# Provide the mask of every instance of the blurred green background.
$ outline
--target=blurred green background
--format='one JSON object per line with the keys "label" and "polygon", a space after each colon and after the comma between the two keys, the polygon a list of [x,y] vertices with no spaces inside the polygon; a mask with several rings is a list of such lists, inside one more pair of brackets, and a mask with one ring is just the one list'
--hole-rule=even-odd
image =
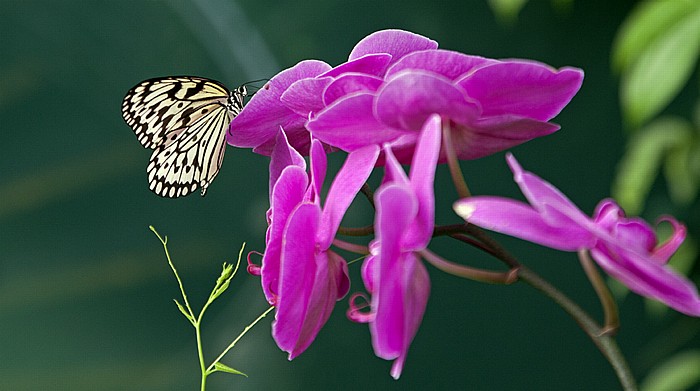
{"label": "blurred green background", "polygon": [[[203,303],[224,261],[234,261],[243,240],[250,250],[263,250],[267,201],[267,158],[229,147],[221,172],[205,198],[161,199],[148,190],[145,169],[151,152],[143,149],[121,118],[120,105],[126,91],[141,80],[165,75],[197,75],[221,80],[232,88],[247,81],[269,77],[303,59],[314,58],[341,64],[358,39],[381,28],[402,28],[431,37],[443,48],[495,58],[531,58],[559,67],[569,65],[583,68],[587,74],[581,91],[555,120],[563,130],[512,150],[523,166],[557,185],[588,213],[607,195],[625,141],[618,100],[618,80],[610,71],[610,47],[616,31],[635,1],[578,0],[561,9],[544,0],[527,3],[516,23],[500,24],[485,1],[236,1],[95,1],[3,0],[0,7],[0,390],[191,390],[199,388],[194,332],[171,301],[180,295],[159,244],[148,225],[169,236],[171,253],[195,308]],[[209,390],[395,389],[606,390],[620,387],[610,366],[581,330],[560,308],[524,284],[493,286],[457,279],[429,267],[433,287],[427,311],[399,382],[389,376],[390,363],[373,356],[367,327],[346,320],[347,300],[342,301],[310,349],[291,363],[270,338],[270,316],[253,329],[222,362],[249,374],[248,378],[217,374],[210,377]],[[660,318],[649,317],[640,298],[631,294],[621,304],[622,329],[618,341],[639,379],[673,347],[671,329],[688,336],[680,343],[698,346],[697,322],[671,312]],[[267,306],[256,278],[241,271],[230,290],[210,308],[204,324],[205,352],[210,360]],[[504,237],[502,242],[525,263],[561,288],[595,316],[601,316],[597,300],[573,254],[557,252]],[[461,164],[474,193],[521,197],[501,154]],[[500,263],[463,246],[439,239],[430,247],[446,257],[466,263],[499,269]],[[437,222],[458,223],[450,208],[456,196],[443,166],[438,173]],[[359,201],[347,225],[362,226],[372,218],[366,205]],[[666,199],[655,199],[648,216],[675,212]],[[352,266],[353,291],[361,290],[358,262]],[[699,226],[698,212],[682,215],[691,228]],[[692,100],[682,96],[675,107],[687,108]]]}

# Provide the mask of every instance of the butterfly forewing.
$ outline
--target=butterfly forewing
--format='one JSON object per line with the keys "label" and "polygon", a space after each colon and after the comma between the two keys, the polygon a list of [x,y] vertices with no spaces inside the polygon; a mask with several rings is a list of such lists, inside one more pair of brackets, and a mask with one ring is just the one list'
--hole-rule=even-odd
{"label": "butterfly forewing", "polygon": [[138,84],[127,93],[122,104],[122,111],[125,121],[133,130],[141,144],[154,150],[147,169],[150,189],[160,196],[174,198],[186,195],[201,187],[203,196],[211,182],[218,173],[222,162],[226,144],[225,134],[231,120],[242,108],[242,100],[245,95],[245,87],[240,88],[231,93],[221,84],[212,80],[194,77],[170,77],[147,80]]}

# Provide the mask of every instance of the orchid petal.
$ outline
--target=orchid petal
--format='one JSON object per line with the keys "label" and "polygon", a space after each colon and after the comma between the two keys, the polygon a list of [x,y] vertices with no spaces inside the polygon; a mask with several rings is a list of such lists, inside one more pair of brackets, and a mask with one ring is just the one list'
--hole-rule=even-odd
{"label": "orchid petal", "polygon": [[402,131],[390,128],[376,120],[372,113],[373,95],[369,93],[355,93],[338,100],[320,112],[305,125],[315,138],[346,151],[352,151],[368,145],[377,145],[397,139],[402,135]]}
{"label": "orchid petal", "polygon": [[334,68],[320,75],[323,77],[329,76],[334,78],[345,73],[359,73],[377,76],[382,76],[388,67],[392,59],[391,55],[384,53],[372,53],[353,59]]}
{"label": "orchid petal", "polygon": [[445,50],[426,50],[410,53],[403,57],[390,67],[386,74],[387,78],[403,70],[426,70],[440,75],[450,80],[455,80],[462,76],[469,74],[482,67],[499,62],[496,60]]}
{"label": "orchid petal", "polygon": [[423,36],[402,30],[391,29],[374,32],[358,42],[352,50],[349,56],[350,61],[371,53],[389,53],[395,61],[411,52],[422,50],[432,50],[437,49],[438,45],[435,41],[429,39]]}
{"label": "orchid petal", "polygon": [[327,165],[327,158],[322,145],[318,140],[312,140],[312,145],[310,151],[311,181],[311,185],[310,190],[312,190],[314,194],[312,196],[312,202],[315,202],[320,205],[319,199],[326,175]]}
{"label": "orchid petal", "polygon": [[272,195],[272,191],[283,169],[291,165],[301,167],[304,171],[306,168],[306,163],[302,156],[294,149],[290,145],[283,129],[280,129],[276,138],[275,146],[271,155],[269,170],[270,174],[269,179],[269,186],[270,198]]}
{"label": "orchid petal", "polygon": [[324,89],[332,82],[332,77],[321,77],[317,78],[307,78],[296,81],[285,90],[280,97],[280,101],[288,108],[300,116],[306,118],[312,113],[319,111],[325,107],[322,97]]}
{"label": "orchid petal", "polygon": [[468,99],[464,90],[455,86],[447,79],[437,74],[425,71],[402,71],[391,78],[379,91],[375,103],[375,113],[378,120],[388,126],[401,129],[420,131],[427,118],[433,114],[439,114],[459,123],[464,123],[472,121],[477,118],[480,112],[478,105]]}
{"label": "orchid petal", "polygon": [[541,213],[544,219],[557,226],[576,225],[591,229],[595,229],[589,218],[561,192],[555,187],[538,176],[528,171],[524,171],[512,154],[508,153],[506,159],[514,175],[514,179],[527,199],[533,207]]}
{"label": "orchid petal", "polygon": [[564,222],[559,224],[546,218],[538,211],[524,203],[500,197],[480,196],[475,196],[456,201],[453,207],[456,213],[468,222],[486,229],[520,238],[545,246],[564,251],[575,251],[582,248],[590,248],[595,242],[595,237],[587,230],[577,225]]}
{"label": "orchid petal", "polygon": [[673,233],[669,239],[652,251],[652,258],[661,263],[666,263],[681,245],[685,238],[687,231],[686,227],[671,216],[665,216],[660,219],[660,221],[668,221],[673,227]]}
{"label": "orchid petal", "polygon": [[380,189],[375,196],[377,211],[375,222],[377,238],[381,246],[378,260],[378,272],[375,268],[375,289],[372,296],[372,308],[376,314],[375,321],[370,326],[375,354],[384,359],[396,359],[403,350],[405,328],[404,321],[405,307],[403,282],[401,277],[404,271],[404,265],[402,261],[401,239],[404,232],[417,212],[418,204],[410,189],[396,185],[389,185]]}
{"label": "orchid petal", "polygon": [[323,210],[321,227],[318,233],[317,239],[320,249],[324,250],[329,248],[344,215],[347,209],[364,183],[369,177],[379,154],[379,148],[376,146],[368,146],[353,152],[349,153],[344,165],[340,169],[330,187]]}
{"label": "orchid petal", "polygon": [[694,284],[658,262],[611,242],[603,242],[591,250],[591,256],[606,272],[623,283],[631,290],[638,294],[661,301],[673,309],[691,316],[700,316],[700,298]]}
{"label": "orchid petal", "polygon": [[411,186],[418,200],[419,207],[413,229],[408,231],[404,240],[405,249],[418,250],[426,247],[432,236],[434,225],[434,177],[441,145],[441,118],[437,115],[433,115],[425,123],[416,147],[411,166],[410,179]]}
{"label": "orchid petal", "polygon": [[314,60],[308,60],[299,63],[293,67],[279,73],[251,98],[239,115],[232,120],[227,136],[228,143],[234,146],[246,148],[256,147],[274,139],[278,130],[281,126],[289,134],[303,130],[305,122],[307,118],[300,116],[287,108],[279,100],[284,91],[294,82],[303,78],[314,77],[330,68],[329,64]]}
{"label": "orchid petal", "polygon": [[275,318],[273,325],[273,336],[281,349],[290,353],[290,360],[293,353],[298,353],[297,343],[300,338],[311,300],[316,278],[318,265],[315,259],[315,252],[316,244],[312,235],[307,234],[317,230],[319,222],[320,211],[317,205],[311,204],[300,204],[290,216],[285,232],[285,238],[282,256],[280,275],[280,289]]}
{"label": "orchid petal", "polygon": [[457,83],[468,92],[469,96],[477,100],[484,109],[483,116],[495,116],[507,114],[517,115],[543,121],[548,121],[559,113],[570,101],[580,88],[583,80],[583,73],[580,69],[572,68],[563,68],[557,71],[543,64],[529,61],[506,61],[489,65],[478,69]]}
{"label": "orchid petal", "polygon": [[262,288],[268,302],[272,303],[276,302],[276,298],[279,294],[279,279],[282,247],[284,238],[284,230],[290,215],[293,211],[303,200],[305,190],[308,185],[308,178],[304,169],[298,166],[290,165],[282,171],[273,189],[269,214],[270,222],[266,236],[266,247],[262,262],[261,277]]}
{"label": "orchid petal", "polygon": [[375,92],[383,82],[383,79],[375,76],[355,73],[348,73],[340,76],[329,84],[328,84],[322,94],[322,100],[324,105],[330,105],[338,99],[354,92]]}

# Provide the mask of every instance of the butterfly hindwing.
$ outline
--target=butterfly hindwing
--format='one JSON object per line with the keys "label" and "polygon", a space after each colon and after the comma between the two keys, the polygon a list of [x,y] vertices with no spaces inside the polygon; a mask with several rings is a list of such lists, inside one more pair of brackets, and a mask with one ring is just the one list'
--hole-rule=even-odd
{"label": "butterfly hindwing", "polygon": [[126,123],[132,128],[142,146],[154,149],[147,169],[150,189],[159,196],[173,198],[189,194],[201,187],[203,196],[211,182],[218,173],[221,165],[226,144],[225,135],[231,120],[242,108],[245,87],[238,88],[232,94],[218,82],[203,78],[183,76],[152,79],[139,83],[126,94],[122,106],[122,113]]}

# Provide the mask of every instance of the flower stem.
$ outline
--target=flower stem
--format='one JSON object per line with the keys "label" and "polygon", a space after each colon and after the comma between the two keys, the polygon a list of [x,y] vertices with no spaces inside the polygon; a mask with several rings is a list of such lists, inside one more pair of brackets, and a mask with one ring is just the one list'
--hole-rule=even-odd
{"label": "flower stem", "polygon": [[470,192],[463,175],[452,142],[452,135],[449,122],[443,119],[442,131],[443,137],[443,145],[446,156],[449,169],[455,188],[460,198],[465,198],[471,196]]}
{"label": "flower stem", "polygon": [[[516,271],[518,279],[537,289],[555,302],[576,321],[610,363],[625,391],[637,390],[636,382],[625,359],[610,332],[609,327],[615,322],[608,323],[606,317],[606,326],[602,327],[589,315],[567,296],[534,272],[522,265],[495,240],[478,227],[467,224],[460,226],[446,226],[434,231],[465,241],[459,231],[466,233],[477,240],[477,242],[467,241],[468,243],[480,248],[508,265],[511,269]],[[611,315],[611,320],[616,318]]]}
{"label": "flower stem", "polygon": [[602,334],[615,335],[619,327],[619,311],[610,291],[589,256],[587,250],[583,249],[578,251],[578,255],[582,266],[595,291],[599,298],[604,311],[604,326],[602,330]]}
{"label": "flower stem", "polygon": [[235,345],[245,334],[261,320],[269,314],[275,307],[271,306],[264,312],[259,316],[250,324],[244,328],[244,329],[222,352],[212,363],[206,370],[207,374],[209,374],[215,371],[215,366]]}
{"label": "flower stem", "polygon": [[623,389],[627,391],[637,390],[636,383],[632,375],[629,367],[617,344],[612,336],[602,333],[599,325],[584,311],[574,302],[544,279],[529,269],[523,266],[518,271],[518,278],[522,280],[552,299],[576,321],[610,363],[618,378]]}
{"label": "flower stem", "polygon": [[517,269],[513,269],[508,272],[495,272],[471,267],[457,264],[448,261],[427,249],[418,251],[425,260],[440,270],[452,275],[477,281],[495,284],[510,284],[517,281]]}
{"label": "flower stem", "polygon": [[364,245],[357,244],[344,241],[336,238],[332,241],[333,245],[344,250],[352,252],[357,254],[366,255],[370,253],[368,247]]}
{"label": "flower stem", "polygon": [[349,236],[366,236],[374,234],[374,226],[372,225],[362,227],[344,227],[340,226],[338,229],[338,233],[342,235]]}

